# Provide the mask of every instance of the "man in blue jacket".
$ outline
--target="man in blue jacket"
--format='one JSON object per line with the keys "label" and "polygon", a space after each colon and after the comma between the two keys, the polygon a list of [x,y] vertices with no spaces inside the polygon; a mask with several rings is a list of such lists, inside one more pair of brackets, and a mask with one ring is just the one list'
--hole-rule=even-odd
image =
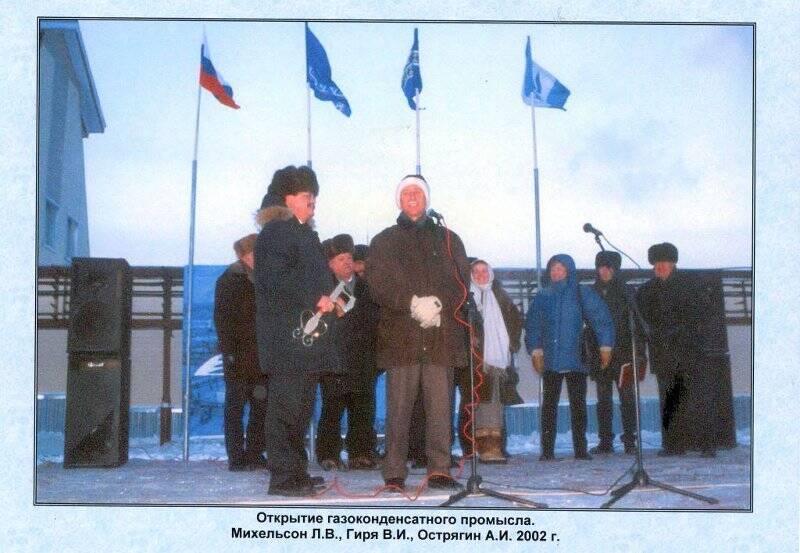
{"label": "man in blue jacket", "polygon": [[586,394],[588,369],[581,358],[581,331],[585,319],[594,331],[600,347],[601,364],[604,369],[609,363],[614,342],[614,325],[607,306],[594,290],[578,283],[574,261],[568,254],[557,254],[548,261],[547,268],[549,284],[535,295],[526,318],[525,328],[526,332],[525,341],[528,353],[532,354],[533,367],[543,380],[543,397],[541,409],[541,461],[554,460],[557,409],[563,378],[567,381],[571,418],[573,445],[575,459],[589,460],[586,435]]}

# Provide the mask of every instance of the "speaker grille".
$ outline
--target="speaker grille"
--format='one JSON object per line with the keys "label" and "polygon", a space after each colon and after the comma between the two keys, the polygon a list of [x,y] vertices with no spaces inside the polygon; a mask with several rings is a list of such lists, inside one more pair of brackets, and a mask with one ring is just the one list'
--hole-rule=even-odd
{"label": "speaker grille", "polygon": [[89,258],[76,258],[73,262],[70,301],[70,321],[68,337],[68,351],[72,353],[113,353],[125,357],[129,356],[132,282],[130,268],[124,259]]}

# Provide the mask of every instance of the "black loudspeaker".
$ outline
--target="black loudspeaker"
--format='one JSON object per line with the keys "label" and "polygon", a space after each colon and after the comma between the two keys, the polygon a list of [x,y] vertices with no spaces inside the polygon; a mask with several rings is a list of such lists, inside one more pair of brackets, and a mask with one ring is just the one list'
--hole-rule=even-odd
{"label": "black loudspeaker", "polygon": [[84,354],[71,354],[68,369],[65,423],[64,468],[85,467],[110,467],[122,465],[128,461],[130,359],[113,356],[104,356]]}
{"label": "black loudspeaker", "polygon": [[73,260],[71,283],[70,312],[67,346],[69,354],[65,422],[64,468],[118,466],[127,462],[129,429],[131,315],[132,281],[130,268],[125,259],[77,258]]}
{"label": "black loudspeaker", "polygon": [[67,348],[70,353],[90,353],[117,354],[124,358],[129,358],[130,344],[131,304],[132,281],[130,267],[124,259],[89,258],[75,258],[72,265],[70,303],[70,319]]}

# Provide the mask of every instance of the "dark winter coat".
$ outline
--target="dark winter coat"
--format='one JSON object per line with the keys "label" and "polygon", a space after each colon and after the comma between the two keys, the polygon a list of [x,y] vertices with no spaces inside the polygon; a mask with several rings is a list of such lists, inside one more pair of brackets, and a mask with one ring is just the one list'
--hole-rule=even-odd
{"label": "dark winter coat", "polygon": [[[464,300],[469,267],[462,241],[456,234],[436,225],[429,217],[415,223],[401,213],[395,225],[384,230],[372,240],[365,273],[373,298],[380,308],[380,319],[377,330],[376,348],[378,368],[388,368],[429,364],[448,367],[468,366],[465,328],[455,320],[454,313]],[[411,317],[410,304],[414,295],[421,297],[435,295],[442,303],[441,326],[424,329]],[[452,257],[448,251],[448,235]]]}
{"label": "dark winter coat", "polygon": [[375,333],[379,318],[379,308],[372,300],[367,282],[355,275],[354,295],[356,300],[354,307],[347,313],[335,321],[334,326],[336,345],[341,362],[343,374],[341,380],[343,392],[361,391],[364,386],[373,385],[376,374],[375,351]]}
{"label": "dark winter coat", "polygon": [[270,375],[288,371],[325,372],[337,370],[339,363],[330,332],[321,335],[310,347],[306,347],[297,339],[293,338],[293,331],[301,326],[301,317],[304,311],[313,312],[320,297],[332,293],[331,274],[317,234],[308,224],[301,224],[286,207],[271,207],[263,211],[265,223],[256,241],[254,253],[255,263],[254,272],[256,293],[258,346],[261,370]]}
{"label": "dark winter coat", "polygon": [[651,358],[653,362],[653,371],[657,374],[666,374],[674,370],[681,364],[691,366],[705,358],[706,350],[706,339],[702,329],[711,307],[710,300],[690,276],[676,270],[665,280],[653,278],[639,288],[635,299],[645,320],[651,328]]}
{"label": "dark winter coat", "polygon": [[[632,345],[629,321],[629,305],[626,284],[615,275],[609,282],[605,283],[598,278],[592,287],[604,301],[610,312],[614,325],[615,343],[610,364],[606,369],[600,372],[600,363],[599,346],[594,332],[588,328],[584,328],[584,336],[586,340],[590,361],[590,369],[596,377],[602,376],[606,379],[618,379],[620,371],[622,365],[632,362]],[[644,362],[644,337],[641,333],[637,333],[637,362]]]}
{"label": "dark winter coat", "polygon": [[214,308],[214,319],[218,340],[218,347],[223,356],[224,375],[226,379],[257,381],[263,380],[263,374],[259,371],[258,350],[256,336],[256,310],[254,285],[243,262],[237,261],[229,266],[216,281]]}
{"label": "dark winter coat", "polygon": [[584,317],[594,331],[601,346],[614,347],[614,324],[607,306],[591,287],[579,285],[574,262],[569,255],[560,254],[553,257],[548,263],[548,268],[553,261],[559,261],[567,270],[567,277],[561,281],[548,285],[535,295],[527,315],[525,326],[526,333],[525,342],[529,354],[535,349],[543,349],[545,370],[557,372],[588,372],[588,368],[581,359],[581,333]]}
{"label": "dark winter coat", "polygon": [[[497,279],[492,281],[492,290],[498,303],[509,338],[509,347],[512,355],[519,350],[521,344],[520,340],[523,324],[523,315]],[[506,379],[500,384],[509,388],[505,393],[501,392],[501,401],[505,404],[510,402],[506,399],[515,396],[515,389],[519,378],[516,370],[507,368]],[[482,355],[483,349],[483,322],[480,317],[476,324],[475,334],[478,339],[478,350]],[[484,384],[478,391],[480,402],[491,401],[492,387]],[[483,375],[485,383],[487,376]]]}

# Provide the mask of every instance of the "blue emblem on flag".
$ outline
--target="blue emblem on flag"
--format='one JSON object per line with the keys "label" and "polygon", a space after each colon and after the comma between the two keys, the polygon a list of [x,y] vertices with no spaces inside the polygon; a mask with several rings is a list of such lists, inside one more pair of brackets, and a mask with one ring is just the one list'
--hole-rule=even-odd
{"label": "blue emblem on flag", "polygon": [[331,68],[325,51],[323,47],[306,23],[305,28],[306,48],[307,82],[317,98],[324,101],[332,101],[337,110],[349,117],[351,114],[351,109],[347,100],[342,92],[332,80]]}
{"label": "blue emblem on flag", "polygon": [[571,92],[551,74],[532,60],[530,38],[528,37],[525,51],[526,61],[522,95],[524,102],[535,107],[557,108],[562,110]]}
{"label": "blue emblem on flag", "polygon": [[410,108],[416,110],[416,103],[415,99],[416,95],[422,91],[422,82],[419,61],[418,38],[418,31],[415,27],[413,44],[404,69],[401,83],[401,87],[407,99]]}

